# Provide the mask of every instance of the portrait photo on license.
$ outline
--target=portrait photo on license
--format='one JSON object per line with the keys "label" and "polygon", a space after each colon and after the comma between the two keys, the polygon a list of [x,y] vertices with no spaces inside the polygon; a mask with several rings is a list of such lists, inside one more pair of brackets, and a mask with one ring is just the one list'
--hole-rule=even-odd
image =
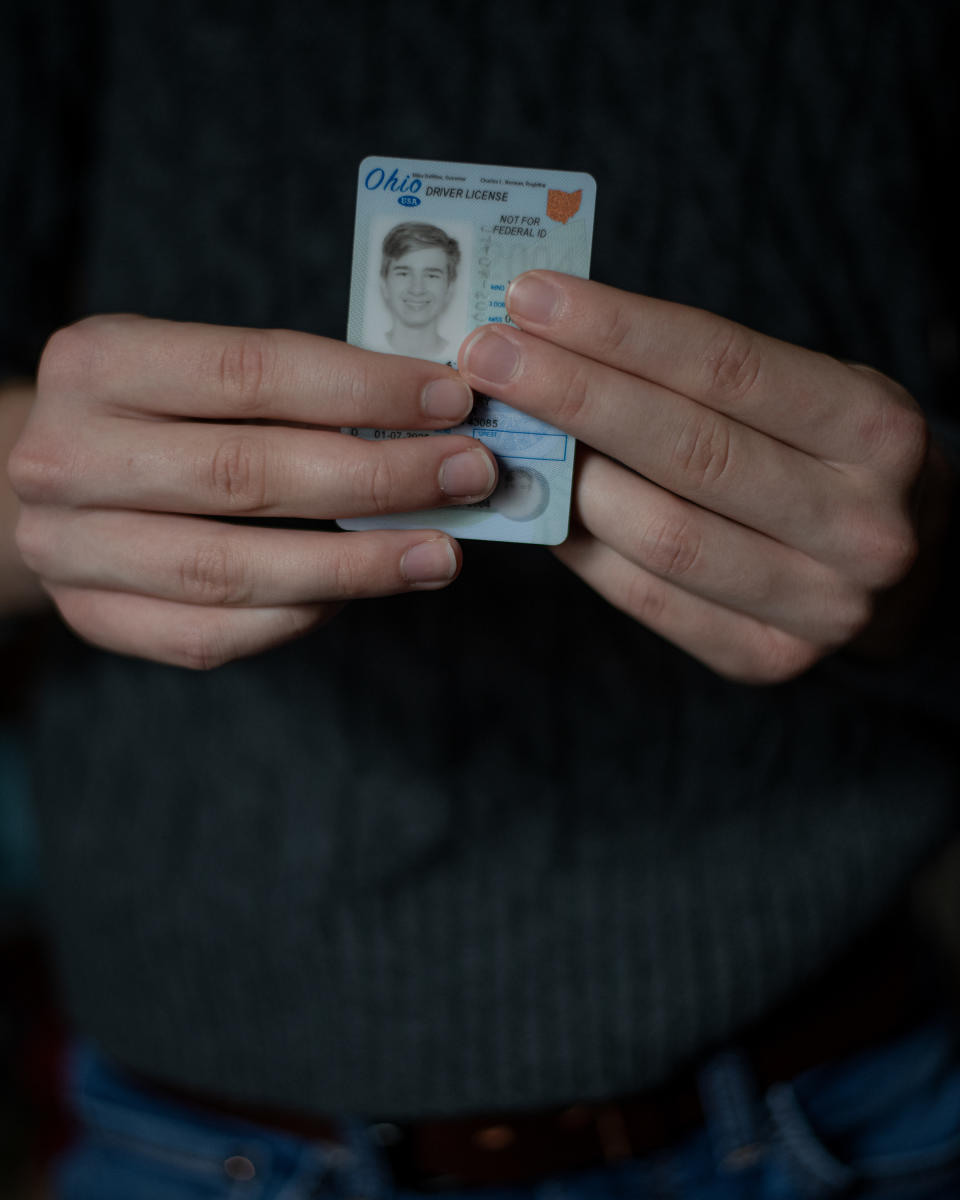
{"label": "portrait photo on license", "polygon": [[469,222],[444,221],[442,225],[423,219],[398,220],[393,214],[378,217],[371,221],[367,260],[366,296],[364,305],[363,344],[367,349],[453,363],[460,344],[470,328],[468,317],[469,279],[473,264],[473,228]]}

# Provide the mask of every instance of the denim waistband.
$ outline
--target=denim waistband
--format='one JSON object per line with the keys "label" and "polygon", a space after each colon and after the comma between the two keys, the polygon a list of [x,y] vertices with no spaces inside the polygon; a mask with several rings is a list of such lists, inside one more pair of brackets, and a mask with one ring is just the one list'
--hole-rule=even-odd
{"label": "denim waistband", "polygon": [[[709,1058],[698,1074],[705,1119],[704,1127],[658,1155],[537,1182],[528,1187],[490,1188],[459,1194],[497,1200],[596,1200],[616,1194],[661,1200],[795,1200],[855,1194],[905,1200],[921,1196],[960,1197],[960,1051],[955,1020],[945,1016],[927,1022],[890,1041],[761,1091],[744,1056],[733,1047]],[[337,1142],[314,1142],[175,1102],[142,1087],[88,1043],[73,1051],[69,1087],[83,1133],[62,1163],[57,1200],[153,1200],[226,1197],[230,1200],[294,1200],[321,1195],[349,1200],[391,1200],[396,1191],[382,1147],[384,1128],[357,1116],[342,1119]]]}

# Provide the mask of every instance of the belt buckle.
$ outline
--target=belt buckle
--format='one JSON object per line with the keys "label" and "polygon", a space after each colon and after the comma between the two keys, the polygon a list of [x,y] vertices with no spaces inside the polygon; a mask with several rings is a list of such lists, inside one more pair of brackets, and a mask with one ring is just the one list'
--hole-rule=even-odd
{"label": "belt buckle", "polygon": [[560,1114],[557,1123],[562,1130],[582,1130],[591,1124],[599,1146],[601,1159],[606,1163],[614,1163],[636,1157],[623,1107],[617,1100],[588,1105],[576,1105],[566,1109]]}
{"label": "belt buckle", "polygon": [[[434,1140],[439,1126],[407,1126],[397,1144],[384,1146],[398,1188],[422,1192],[528,1183],[556,1174],[585,1170],[604,1164],[615,1164],[636,1157],[627,1111],[622,1103],[614,1100],[597,1103],[581,1104],[535,1117],[533,1124],[527,1115],[483,1122],[465,1122],[457,1128],[447,1127],[440,1148]],[[422,1141],[424,1136],[434,1144],[427,1148]]]}
{"label": "belt buckle", "polygon": [[610,1102],[597,1106],[594,1115],[594,1123],[605,1163],[615,1163],[634,1157],[634,1151],[624,1110],[619,1102]]}

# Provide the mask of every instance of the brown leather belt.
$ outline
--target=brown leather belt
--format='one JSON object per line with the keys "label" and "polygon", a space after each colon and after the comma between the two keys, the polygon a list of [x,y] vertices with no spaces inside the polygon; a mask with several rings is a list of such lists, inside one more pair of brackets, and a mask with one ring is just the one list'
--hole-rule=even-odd
{"label": "brown leather belt", "polygon": [[[370,1133],[383,1147],[399,1187],[421,1191],[521,1183],[658,1151],[690,1132],[704,1119],[693,1067],[666,1084],[639,1095],[606,1101],[578,1103],[545,1111],[491,1114],[413,1123],[372,1121]],[[924,954],[909,923],[898,917],[864,940],[844,960],[795,997],[785,1007],[744,1033],[735,1043],[747,1058],[760,1090],[827,1061],[847,1055],[897,1033],[931,1006],[931,984]],[[191,1105],[237,1117],[313,1140],[338,1143],[341,1136],[335,1119],[237,1104],[140,1079],[141,1086]]]}

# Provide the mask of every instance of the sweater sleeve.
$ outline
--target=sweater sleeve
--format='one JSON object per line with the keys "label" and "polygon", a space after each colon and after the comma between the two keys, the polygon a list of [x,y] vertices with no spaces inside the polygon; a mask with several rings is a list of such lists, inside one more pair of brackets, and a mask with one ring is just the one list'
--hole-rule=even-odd
{"label": "sweater sleeve", "polygon": [[[953,494],[946,528],[936,552],[936,577],[931,596],[911,636],[889,657],[870,661],[849,650],[832,656],[818,667],[838,685],[852,688],[866,702],[879,699],[918,713],[929,722],[945,726],[950,736],[956,736],[960,722],[960,422],[960,226],[960,187],[954,165],[956,133],[960,119],[960,81],[956,69],[956,54],[960,41],[960,12],[956,5],[940,4],[925,10],[925,20],[917,23],[905,8],[900,53],[907,68],[901,79],[889,81],[899,109],[906,115],[914,205],[910,233],[925,265],[924,330],[918,330],[914,345],[919,362],[916,378],[900,379],[910,385],[928,420],[932,437],[948,460],[953,479]],[[884,310],[895,315],[901,306],[898,295],[880,296]]]}
{"label": "sweater sleeve", "polygon": [[94,53],[97,5],[86,0],[9,0],[0,7],[0,240],[0,379],[33,374],[42,345],[53,329],[76,316],[82,226],[92,145],[92,104],[97,70]]}

